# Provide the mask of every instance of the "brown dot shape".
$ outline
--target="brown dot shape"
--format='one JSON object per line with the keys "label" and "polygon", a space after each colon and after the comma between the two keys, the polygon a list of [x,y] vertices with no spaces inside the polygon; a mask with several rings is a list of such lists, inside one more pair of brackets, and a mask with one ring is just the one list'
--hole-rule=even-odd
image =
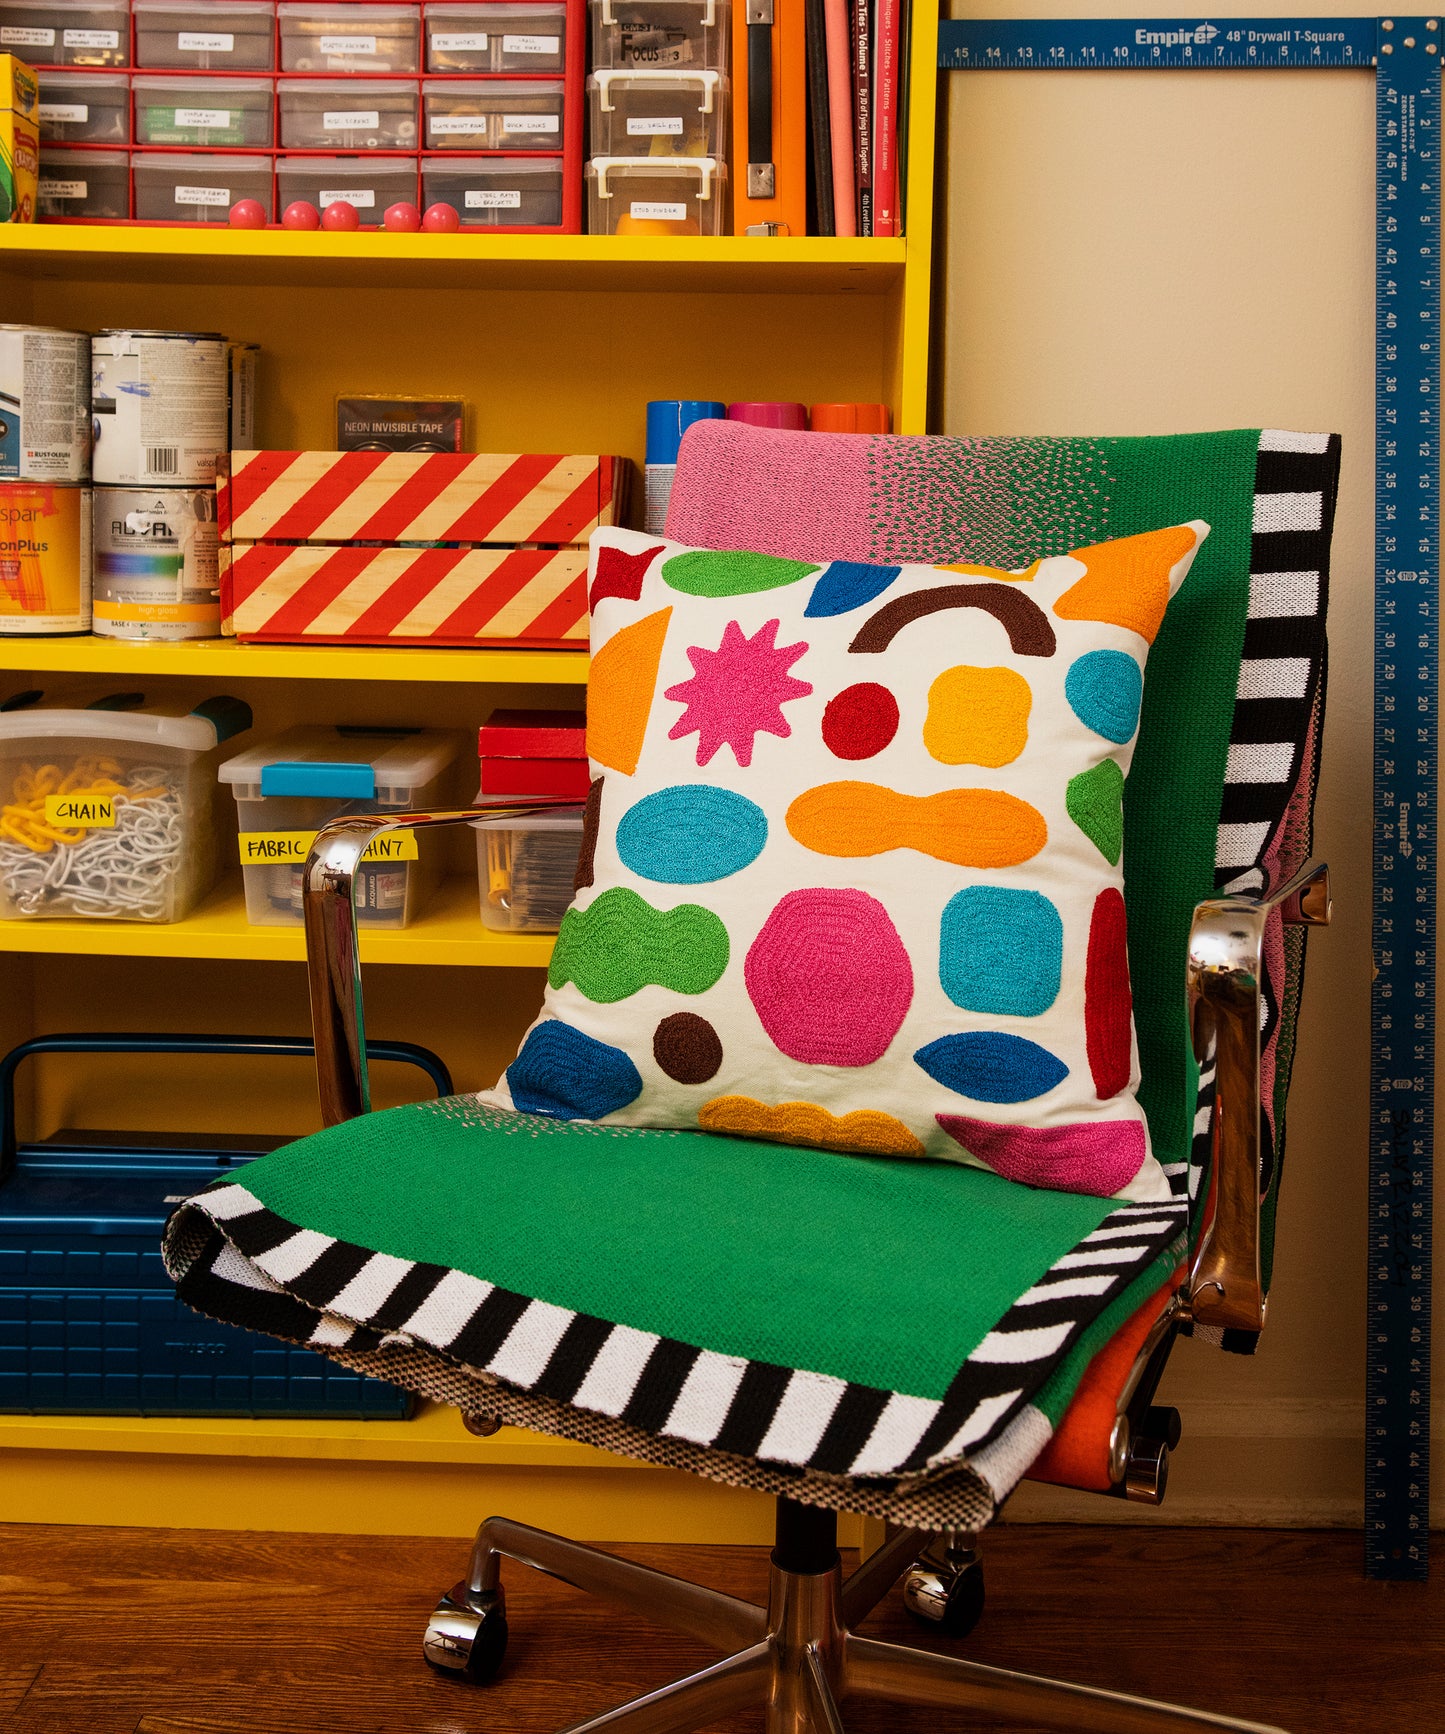
{"label": "brown dot shape", "polygon": [[600,821],[601,799],[605,778],[599,777],[591,781],[584,810],[582,836],[574,879],[574,893],[594,884],[594,861]]}
{"label": "brown dot shape", "polygon": [[666,1017],[658,1024],[653,1041],[654,1058],[663,1072],[681,1084],[701,1084],[713,1078],[721,1067],[723,1052],[721,1041],[713,1027],[707,1020],[693,1013],[678,1013]]}

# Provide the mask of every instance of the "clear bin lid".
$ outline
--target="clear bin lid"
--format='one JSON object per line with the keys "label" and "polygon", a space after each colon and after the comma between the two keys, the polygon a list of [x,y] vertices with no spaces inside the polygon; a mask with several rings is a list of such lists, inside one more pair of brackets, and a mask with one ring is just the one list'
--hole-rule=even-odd
{"label": "clear bin lid", "polygon": [[588,78],[586,87],[600,91],[604,110],[611,107],[613,95],[620,89],[663,92],[674,90],[688,93],[698,99],[699,109],[711,113],[723,75],[718,70],[686,71],[643,69],[599,69]]}
{"label": "clear bin lid", "polygon": [[183,15],[196,20],[213,19],[228,15],[267,16],[274,15],[275,8],[271,0],[132,0],[132,9],[137,13],[155,12],[160,14]]}
{"label": "clear bin lid", "polygon": [[259,155],[240,154],[236,155],[192,152],[168,152],[163,155],[135,154],[132,163],[133,173],[168,177],[182,168],[187,174],[260,172],[269,169],[270,159]]}
{"label": "clear bin lid", "polygon": [[393,5],[369,4],[362,7],[339,4],[310,3],[305,0],[285,0],[275,8],[279,17],[331,21],[348,29],[354,27],[357,34],[368,34],[363,27],[368,20],[380,20],[390,22],[420,18],[419,8],[415,5],[397,4]]}
{"label": "clear bin lid", "polygon": [[304,724],[258,743],[217,768],[220,782],[232,785],[236,800],[291,796],[375,800],[390,805],[403,805],[458,757],[463,739],[459,734],[437,730],[335,728]]}
{"label": "clear bin lid", "polygon": [[283,101],[314,94],[331,96],[340,93],[354,94],[395,95],[411,94],[416,88],[411,80],[348,78],[339,77],[328,79],[310,78],[299,84],[282,81],[281,92]]}
{"label": "clear bin lid", "polygon": [[52,699],[42,692],[16,694],[0,702],[0,742],[62,738],[90,738],[163,746],[200,753],[249,729],[253,717],[249,705],[224,695],[202,700],[187,713],[178,702],[145,703],[145,694],[120,692],[104,694],[82,705],[83,694],[63,693]]}
{"label": "clear bin lid", "polygon": [[589,0],[591,8],[600,11],[603,25],[615,24],[623,13],[630,21],[640,15],[645,15],[659,10],[680,8],[700,14],[700,23],[705,27],[713,26],[719,14],[727,14],[727,0]]}
{"label": "clear bin lid", "polygon": [[277,160],[278,173],[321,173],[328,177],[375,179],[390,174],[402,174],[415,178],[414,159],[373,154],[367,157],[307,155],[280,156]]}
{"label": "clear bin lid", "polygon": [[125,0],[43,0],[43,4],[37,4],[37,0],[0,0],[0,11],[16,10],[73,13],[81,12],[88,13],[123,14],[126,10]]}
{"label": "clear bin lid", "polygon": [[127,76],[123,73],[47,71],[40,74],[40,99],[43,104],[48,93],[62,89],[67,91],[88,89],[97,90],[125,91],[128,86]]}
{"label": "clear bin lid", "polygon": [[560,157],[528,157],[509,155],[475,156],[456,156],[449,154],[424,158],[423,167],[428,173],[451,173],[512,179],[517,176],[542,175],[560,176],[563,170]]}
{"label": "clear bin lid", "polygon": [[510,18],[519,21],[538,16],[563,17],[566,11],[565,3],[555,3],[551,0],[539,0],[535,3],[492,3],[488,0],[476,0],[469,4],[426,4],[425,14],[429,22],[447,18],[482,17],[502,22]]}
{"label": "clear bin lid", "polygon": [[139,92],[155,93],[170,92],[190,97],[199,91],[207,96],[218,93],[229,95],[252,95],[269,103],[274,85],[272,78],[221,77],[185,78],[136,75],[131,81],[132,88]]}
{"label": "clear bin lid", "polygon": [[608,157],[598,156],[591,159],[585,166],[585,178],[597,180],[604,197],[609,179],[676,179],[680,177],[695,177],[699,182],[699,198],[710,197],[712,183],[726,179],[726,168],[718,159],[707,157]]}
{"label": "clear bin lid", "polygon": [[468,78],[447,77],[423,80],[423,89],[428,96],[453,95],[473,98],[482,95],[511,99],[528,96],[554,96],[564,92],[563,80],[530,79]]}
{"label": "clear bin lid", "polygon": [[70,169],[76,178],[83,178],[86,165],[105,167],[126,166],[130,158],[125,150],[95,150],[75,151],[41,146],[40,163],[42,169]]}

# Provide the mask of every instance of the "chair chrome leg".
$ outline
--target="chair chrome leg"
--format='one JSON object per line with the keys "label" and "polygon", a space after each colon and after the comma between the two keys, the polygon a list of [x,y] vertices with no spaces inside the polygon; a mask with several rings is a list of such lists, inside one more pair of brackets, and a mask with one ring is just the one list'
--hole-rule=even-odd
{"label": "chair chrome leg", "polygon": [[809,1718],[809,1734],[844,1734],[843,1724],[831,1689],[818,1654],[810,1652],[802,1677],[802,1696]]}
{"label": "chair chrome leg", "polygon": [[841,1594],[842,1624],[849,1628],[860,1623],[884,1597],[908,1569],[927,1542],[926,1532],[912,1529],[901,1529],[891,1532],[885,1542],[844,1581]]}
{"label": "chair chrome leg", "polygon": [[684,1734],[759,1703],[771,1665],[771,1650],[763,1642],[717,1662],[705,1670],[644,1695],[593,1718],[572,1725],[562,1734]]}
{"label": "chair chrome leg", "polygon": [[1100,1734],[1183,1734],[1187,1731],[1230,1731],[1234,1734],[1285,1734],[1276,1727],[1068,1683],[850,1636],[845,1646],[845,1679],[848,1692],[925,1706],[969,1708],[1066,1730],[1093,1730]]}
{"label": "chair chrome leg", "polygon": [[500,1558],[504,1556],[633,1611],[656,1623],[726,1651],[744,1650],[761,1642],[767,1631],[765,1610],[745,1601],[611,1555],[557,1535],[498,1517],[489,1517],[477,1531],[466,1586],[474,1596],[496,1592],[500,1582]]}
{"label": "chair chrome leg", "polygon": [[842,1685],[844,1633],[839,1620],[841,1575],[836,1562],[830,1570],[807,1573],[782,1569],[775,1562],[771,1571],[767,1621],[771,1668],[765,1723],[766,1734],[830,1734],[838,1725],[833,1689]]}

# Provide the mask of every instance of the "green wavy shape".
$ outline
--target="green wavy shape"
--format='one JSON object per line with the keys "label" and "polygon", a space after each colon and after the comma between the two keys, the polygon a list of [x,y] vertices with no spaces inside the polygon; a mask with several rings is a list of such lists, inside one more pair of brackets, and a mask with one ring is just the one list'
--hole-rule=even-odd
{"label": "green wavy shape", "polygon": [[700,994],[713,986],[723,974],[730,958],[727,928],[714,913],[696,904],[682,904],[670,910],[658,909],[627,887],[608,889],[584,909],[572,908],[564,916],[549,968],[549,984],[555,989],[572,982],[587,999],[604,1004],[615,1003],[652,984],[686,994]]}

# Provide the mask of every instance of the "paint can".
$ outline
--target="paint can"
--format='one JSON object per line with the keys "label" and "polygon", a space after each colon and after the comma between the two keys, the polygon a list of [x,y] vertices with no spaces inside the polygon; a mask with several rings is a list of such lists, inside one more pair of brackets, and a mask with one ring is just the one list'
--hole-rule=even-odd
{"label": "paint can", "polygon": [[247,342],[232,342],[228,345],[229,431],[229,449],[235,451],[256,450],[255,405],[256,376],[260,345]]}
{"label": "paint can", "polygon": [[94,444],[92,474],[96,483],[147,487],[190,488],[214,485],[217,456],[228,449],[228,372],[226,339],[213,333],[106,330],[91,339],[91,413]]}
{"label": "paint can", "polygon": [[89,384],[90,357],[88,337],[82,333],[26,325],[0,324],[0,478],[70,483],[87,481],[90,473]]}
{"label": "paint can", "polygon": [[99,636],[130,640],[169,641],[220,636],[218,541],[214,491],[207,489],[94,489],[94,551],[95,567],[94,632]]}
{"label": "paint can", "polygon": [[91,624],[91,499],[89,487],[32,481],[0,481],[0,637],[88,634]]}

